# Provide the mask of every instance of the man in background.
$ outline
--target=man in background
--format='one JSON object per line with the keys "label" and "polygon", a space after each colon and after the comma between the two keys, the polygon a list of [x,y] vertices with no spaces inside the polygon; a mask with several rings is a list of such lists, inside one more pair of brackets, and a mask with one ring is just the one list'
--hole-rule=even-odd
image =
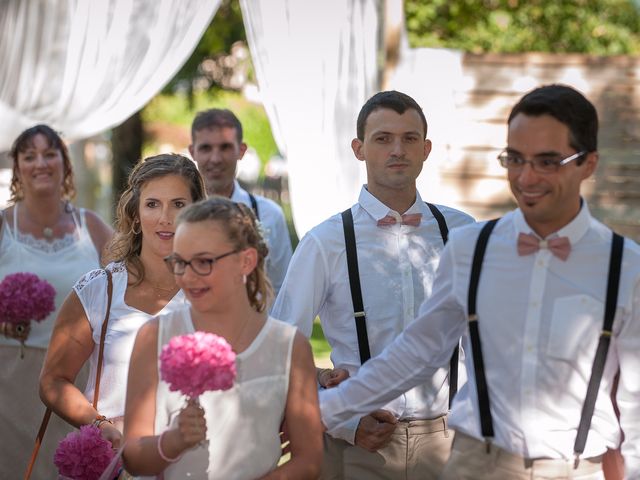
{"label": "man in background", "polygon": [[236,202],[241,202],[252,208],[262,226],[269,250],[266,267],[267,274],[277,295],[283,281],[292,252],[291,243],[285,218],[281,207],[273,201],[262,196],[252,194],[243,189],[236,179],[237,162],[242,159],[248,147],[243,141],[243,130],[240,121],[229,109],[210,109],[198,113],[193,121],[191,129],[192,142],[188,150],[196,162],[205,182],[208,194],[224,196]]}

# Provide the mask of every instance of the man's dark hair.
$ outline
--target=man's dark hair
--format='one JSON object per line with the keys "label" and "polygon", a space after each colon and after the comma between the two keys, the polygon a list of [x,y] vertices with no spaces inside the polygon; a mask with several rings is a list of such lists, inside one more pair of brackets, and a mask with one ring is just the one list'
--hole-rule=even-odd
{"label": "man's dark hair", "polygon": [[[598,119],[596,110],[593,104],[574,88],[563,85],[553,84],[537,88],[525,95],[513,108],[508,119],[508,124],[520,113],[530,116],[550,115],[568,127],[570,134],[570,146],[577,151],[593,152],[597,150]],[[584,160],[583,156],[577,163],[581,164]]]}
{"label": "man's dark hair", "polygon": [[376,94],[369,99],[360,110],[357,121],[357,138],[362,141],[364,140],[365,127],[367,119],[372,112],[381,108],[390,109],[402,115],[407,109],[412,109],[416,110],[420,117],[424,128],[424,137],[426,140],[427,130],[427,122],[422,109],[414,99],[403,93],[396,91],[384,91]]}
{"label": "man's dark hair", "polygon": [[234,113],[227,109],[210,109],[197,113],[192,123],[191,129],[192,143],[195,139],[195,132],[205,129],[222,128],[235,128],[238,143],[242,143],[243,135],[242,125]]}

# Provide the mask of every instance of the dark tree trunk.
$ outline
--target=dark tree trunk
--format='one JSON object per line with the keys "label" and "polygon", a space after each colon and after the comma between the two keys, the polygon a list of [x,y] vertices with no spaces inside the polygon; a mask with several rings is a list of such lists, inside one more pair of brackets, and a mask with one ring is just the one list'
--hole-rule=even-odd
{"label": "dark tree trunk", "polygon": [[144,132],[142,118],[139,110],[121,124],[113,129],[111,138],[113,161],[113,187],[114,209],[117,204],[121,194],[126,186],[128,176],[131,170],[141,157],[144,138]]}

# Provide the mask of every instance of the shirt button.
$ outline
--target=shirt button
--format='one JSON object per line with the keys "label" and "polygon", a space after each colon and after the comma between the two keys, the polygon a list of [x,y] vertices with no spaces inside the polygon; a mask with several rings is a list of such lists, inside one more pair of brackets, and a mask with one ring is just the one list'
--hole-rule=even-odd
{"label": "shirt button", "polygon": [[532,301],[531,304],[532,308],[538,308],[540,305],[541,304],[537,301]]}
{"label": "shirt button", "polygon": [[526,346],[527,353],[528,352],[533,352],[534,348],[533,346],[529,344],[529,345]]}
{"label": "shirt button", "polygon": [[537,262],[537,265],[541,267],[545,266],[544,265],[544,261],[541,259],[540,258]]}

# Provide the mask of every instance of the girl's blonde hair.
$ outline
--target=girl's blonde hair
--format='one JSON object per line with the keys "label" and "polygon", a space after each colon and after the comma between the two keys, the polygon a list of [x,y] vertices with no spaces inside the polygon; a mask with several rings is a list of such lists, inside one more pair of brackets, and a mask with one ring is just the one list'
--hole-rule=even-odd
{"label": "girl's blonde hair", "polygon": [[217,221],[222,226],[230,241],[238,251],[248,248],[254,248],[257,252],[257,264],[254,270],[247,276],[246,289],[250,304],[258,312],[265,311],[269,302],[273,296],[273,291],[265,271],[265,261],[269,251],[262,234],[260,225],[251,209],[242,203],[237,203],[221,196],[213,196],[205,200],[190,205],[179,214],[175,224],[179,225],[185,223],[197,223],[205,221]]}

